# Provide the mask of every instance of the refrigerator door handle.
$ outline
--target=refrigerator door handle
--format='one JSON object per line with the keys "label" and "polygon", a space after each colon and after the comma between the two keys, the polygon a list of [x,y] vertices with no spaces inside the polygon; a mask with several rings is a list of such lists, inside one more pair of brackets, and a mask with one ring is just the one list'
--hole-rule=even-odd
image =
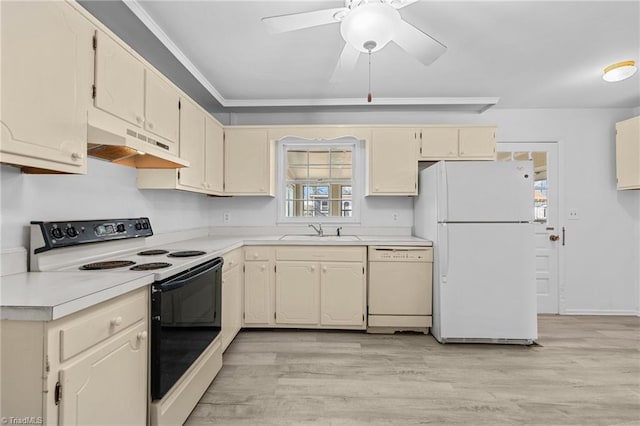
{"label": "refrigerator door handle", "polygon": [[441,191],[437,195],[440,201],[438,204],[438,213],[437,211],[439,221],[447,221],[449,208],[448,203],[448,182],[447,175],[446,162],[440,162],[441,167],[439,167],[440,177],[440,184],[437,188]]}
{"label": "refrigerator door handle", "polygon": [[448,228],[446,223],[443,223],[442,226],[443,231],[443,235],[441,240],[440,251],[441,260],[440,265],[442,265],[442,269],[440,275],[440,279],[442,283],[446,283],[448,274],[450,258],[449,245],[449,233]]}

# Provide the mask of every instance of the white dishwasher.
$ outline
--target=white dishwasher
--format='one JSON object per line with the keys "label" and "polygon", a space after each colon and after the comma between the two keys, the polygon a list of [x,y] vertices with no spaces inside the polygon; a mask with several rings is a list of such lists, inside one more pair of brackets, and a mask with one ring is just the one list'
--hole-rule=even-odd
{"label": "white dishwasher", "polygon": [[393,333],[397,331],[416,331],[428,333],[432,323],[432,281],[433,251],[431,247],[387,246],[369,246],[368,251],[369,280],[368,293],[368,320],[367,333]]}

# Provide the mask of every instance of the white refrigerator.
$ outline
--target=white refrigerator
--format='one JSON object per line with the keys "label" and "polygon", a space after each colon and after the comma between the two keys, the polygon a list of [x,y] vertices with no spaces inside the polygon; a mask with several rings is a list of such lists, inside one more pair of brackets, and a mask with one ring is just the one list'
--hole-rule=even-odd
{"label": "white refrigerator", "polygon": [[414,234],[433,241],[434,245],[433,294],[433,325],[431,332],[439,342],[465,342],[531,344],[537,337],[534,224],[533,170],[532,161],[486,162],[473,161],[469,162],[438,162],[419,172],[419,194],[414,203]]}

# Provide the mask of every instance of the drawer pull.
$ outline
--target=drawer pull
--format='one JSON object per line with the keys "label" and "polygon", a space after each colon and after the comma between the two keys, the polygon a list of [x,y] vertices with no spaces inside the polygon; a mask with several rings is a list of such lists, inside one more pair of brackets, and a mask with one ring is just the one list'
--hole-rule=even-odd
{"label": "drawer pull", "polygon": [[325,266],[323,266],[322,270],[325,274],[327,271],[327,267]]}
{"label": "drawer pull", "polygon": [[111,326],[120,326],[122,323],[122,318],[123,317],[119,316],[114,318],[110,321]]}
{"label": "drawer pull", "polygon": [[258,253],[254,253],[253,256],[254,259],[257,259],[259,257]]}
{"label": "drawer pull", "polygon": [[146,340],[148,336],[148,335],[147,331],[142,331],[138,333],[137,334],[137,339],[141,341]]}
{"label": "drawer pull", "polygon": [[262,270],[260,271],[265,271],[266,267],[266,265],[262,265],[260,269]]}
{"label": "drawer pull", "polygon": [[314,272],[316,268],[314,267],[316,266],[311,266],[310,269],[311,272]]}

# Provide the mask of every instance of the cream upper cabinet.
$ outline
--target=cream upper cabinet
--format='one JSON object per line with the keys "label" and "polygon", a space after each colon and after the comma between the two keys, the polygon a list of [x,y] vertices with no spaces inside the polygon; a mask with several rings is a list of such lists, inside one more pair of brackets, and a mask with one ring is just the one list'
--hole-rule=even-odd
{"label": "cream upper cabinet", "polygon": [[93,52],[90,45],[95,29],[73,6],[65,2],[0,1],[2,53],[1,70],[1,109],[2,143],[0,149],[0,162],[22,167],[24,172],[42,172],[86,173],[87,111],[91,103],[91,89],[93,77]]}
{"label": "cream upper cabinet", "polygon": [[417,176],[418,172],[416,164],[416,130],[407,128],[374,128],[368,146],[368,195],[417,195]]}
{"label": "cream upper cabinet", "polygon": [[139,60],[109,36],[97,30],[96,39],[95,107],[127,121],[139,127],[143,127],[145,116],[144,104],[145,94],[145,67]]}
{"label": "cream upper cabinet", "polygon": [[419,160],[433,161],[446,160],[494,160],[496,149],[496,130],[494,126],[460,127],[435,126],[420,129],[418,136],[420,141]]}
{"label": "cream upper cabinet", "polygon": [[[180,98],[175,88],[153,71],[146,69],[145,74],[145,117],[144,126],[146,130],[175,143],[179,140],[179,106]],[[169,149],[172,152],[177,151]]]}
{"label": "cream upper cabinet", "polygon": [[205,144],[205,115],[201,110],[188,100],[182,98],[180,112],[180,157],[190,162],[190,167],[180,169],[179,176],[179,184],[202,189],[205,185],[204,142]]}
{"label": "cream upper cabinet", "polygon": [[254,326],[268,326],[274,324],[274,249],[270,247],[258,246],[254,247],[249,246],[244,248],[244,325],[249,327]]}
{"label": "cream upper cabinet", "polygon": [[616,123],[616,169],[617,187],[619,190],[626,189],[640,189],[640,115],[633,118]]}
{"label": "cream upper cabinet", "polygon": [[267,135],[267,129],[261,128],[231,128],[227,127],[224,132],[225,136],[224,148],[225,154],[224,182],[225,192],[231,195],[274,195],[274,151]]}
{"label": "cream upper cabinet", "polygon": [[323,262],[320,266],[321,281],[320,286],[321,294],[320,299],[321,313],[320,324],[328,326],[364,326],[365,322],[366,283],[363,262]]}
{"label": "cream upper cabinet", "polygon": [[319,321],[319,302],[320,270],[318,262],[278,262],[276,264],[276,275],[275,279],[276,289],[276,323],[290,325],[317,325]]}
{"label": "cream upper cabinet", "polygon": [[205,119],[205,187],[209,190],[215,193],[222,193],[224,180],[224,128],[213,119],[207,116]]}

